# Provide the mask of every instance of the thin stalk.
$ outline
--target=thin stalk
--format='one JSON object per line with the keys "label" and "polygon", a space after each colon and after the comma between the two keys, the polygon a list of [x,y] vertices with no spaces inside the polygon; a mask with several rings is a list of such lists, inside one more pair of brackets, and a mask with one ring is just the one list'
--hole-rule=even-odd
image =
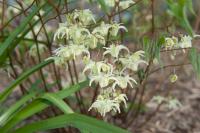
{"label": "thin stalk", "polygon": [[[15,79],[19,78],[18,77],[18,74],[16,70],[15,69],[14,64],[13,66],[13,61],[10,55],[9,56],[9,60],[10,62],[9,63],[12,70],[14,74]],[[22,95],[26,94],[26,92],[27,92],[25,88],[22,84],[18,85],[20,86],[20,89],[22,93]]]}
{"label": "thin stalk", "polygon": [[[52,52],[50,40],[48,36],[48,35],[44,22],[40,13],[39,11],[38,15],[41,22],[42,26],[43,29],[47,40],[48,48],[50,55],[51,57],[53,55]],[[61,89],[63,88],[61,84],[61,80],[60,82],[58,81],[62,79],[58,78],[61,76],[59,75],[58,75],[55,65],[55,63],[52,64],[53,68],[53,70],[56,80],[55,78],[58,88]],[[38,6],[38,2],[36,0],[36,2]]]}

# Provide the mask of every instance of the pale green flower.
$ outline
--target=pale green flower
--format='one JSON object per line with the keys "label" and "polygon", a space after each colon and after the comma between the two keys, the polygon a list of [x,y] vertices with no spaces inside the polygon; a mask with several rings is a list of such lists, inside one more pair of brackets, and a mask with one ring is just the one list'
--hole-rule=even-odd
{"label": "pale green flower", "polygon": [[180,48],[187,48],[192,47],[192,37],[188,36],[184,35],[186,36],[182,36],[180,42],[178,44]]}
{"label": "pale green flower", "polygon": [[105,45],[106,43],[105,38],[99,34],[95,34],[94,36],[98,39],[98,43],[102,45]]}
{"label": "pale green flower", "polygon": [[106,24],[103,22],[102,21],[101,25],[95,28],[94,29],[92,32],[92,34],[97,35],[95,34],[100,35],[105,37],[106,35],[107,37],[108,32],[111,27],[111,25],[110,24]]}
{"label": "pale green flower", "polygon": [[62,67],[66,68],[67,66],[67,62],[66,58],[57,56],[52,56],[54,57],[50,57],[47,59],[53,59],[56,66],[61,67]]}
{"label": "pale green flower", "polygon": [[88,78],[90,78],[90,82],[89,85],[91,86],[94,81],[98,83],[99,83],[100,87],[102,88],[108,86],[111,82],[115,80],[115,76],[114,78],[112,74],[99,73],[98,75],[92,75]]}
{"label": "pale green flower", "polygon": [[104,0],[104,1],[106,5],[106,6],[110,7],[114,7],[115,5],[116,0]]}
{"label": "pale green flower", "polygon": [[123,0],[125,1],[120,1],[119,6],[123,9],[125,9],[129,7],[130,5],[136,3],[132,0]]}
{"label": "pale green flower", "polygon": [[110,25],[112,26],[109,28],[111,28],[110,30],[110,34],[113,36],[117,36],[119,30],[122,29],[126,31],[127,33],[128,31],[126,27],[121,25],[122,24],[114,23]]}
{"label": "pale green flower", "polygon": [[141,50],[138,51],[134,53],[130,56],[131,60],[136,61],[140,60],[143,56],[144,58],[144,54],[145,52]]}
{"label": "pale green flower", "polygon": [[102,72],[110,73],[110,75],[113,71],[113,66],[111,64],[103,62],[104,61],[95,62],[91,60],[90,60],[86,66],[85,67],[83,71],[83,73],[87,71],[88,70],[89,70],[93,73],[91,74],[100,74]]}
{"label": "pale green flower", "polygon": [[90,56],[90,54],[87,48],[86,49],[84,45],[77,45],[69,44],[71,45],[63,46],[61,47],[56,50],[55,49],[56,56],[62,57],[67,59],[68,60],[77,58],[75,57],[78,56],[84,53],[88,55],[87,56],[91,57]]}
{"label": "pale green flower", "polygon": [[84,25],[88,25],[92,23],[90,22],[96,23],[93,13],[88,9],[80,10],[75,9],[75,11],[71,14],[67,15],[67,20],[71,23],[69,24],[73,24],[73,22],[76,22]]}
{"label": "pale green flower", "polygon": [[88,36],[90,37],[91,35],[89,30],[85,28],[75,25],[73,26],[71,26],[70,29],[70,34],[69,34],[71,39],[72,39],[74,43],[80,45],[80,44],[84,44],[85,41]]}
{"label": "pale green flower", "polygon": [[122,101],[125,105],[126,108],[127,106],[126,102],[128,99],[126,95],[127,94],[122,94],[114,93],[114,98],[115,96],[114,100],[120,104]]}
{"label": "pale green flower", "polygon": [[138,69],[139,64],[144,63],[144,64],[148,64],[149,63],[142,59],[142,58],[144,55],[144,51],[140,51],[142,50],[138,51],[129,56],[128,56],[124,58],[119,58],[119,61],[122,62],[122,63],[124,67],[123,71],[124,70],[127,68],[130,69],[134,71],[137,71]]}
{"label": "pale green flower", "polygon": [[173,83],[177,81],[178,80],[178,76],[176,74],[172,74],[172,76],[171,74],[169,78],[171,83]]}
{"label": "pale green flower", "polygon": [[112,100],[108,98],[104,98],[103,96],[99,95],[97,99],[91,106],[89,109],[89,111],[93,108],[95,109],[104,117],[106,114],[107,113],[111,111],[115,111],[116,112],[118,111],[120,114],[120,107],[119,103],[114,100]]}
{"label": "pale green flower", "polygon": [[[32,45],[29,51],[29,55],[33,57],[37,57],[37,45]],[[38,49],[40,54],[44,53],[47,49],[46,45],[40,44],[38,44]]]}
{"label": "pale green flower", "polygon": [[89,47],[89,48],[94,49],[97,47],[98,39],[99,38],[97,38],[93,35],[91,33],[91,35],[86,38],[85,37],[84,44],[85,45]]}
{"label": "pale green flower", "polygon": [[166,49],[171,49],[175,47],[176,47],[176,46],[178,43],[178,38],[173,36],[172,38],[167,37],[166,39],[165,37],[165,44],[164,44]]}
{"label": "pale green flower", "polygon": [[93,108],[97,109],[98,112],[103,116],[105,116],[106,113],[113,111],[121,113],[120,112],[120,105],[122,102],[126,105],[124,106],[127,107],[126,101],[129,99],[127,98],[126,94],[116,93],[118,92],[112,92],[112,88],[107,88],[101,92],[101,93],[97,98],[97,99],[92,105],[89,109],[89,111]]}
{"label": "pale green flower", "polygon": [[133,89],[133,83],[137,84],[137,82],[132,78],[128,75],[124,76],[115,76],[114,78],[115,80],[112,87],[114,91],[117,84],[120,88],[123,88],[121,89],[127,88],[128,83]]}
{"label": "pale green flower", "polygon": [[95,62],[91,60],[87,61],[87,63],[84,69],[83,68],[83,73],[84,73],[89,70],[91,71],[91,73],[95,74],[99,73],[98,70],[97,65],[96,67],[96,62]]}
{"label": "pale green flower", "polygon": [[55,38],[62,39],[64,38],[69,39],[69,36],[70,30],[67,26],[66,23],[61,23],[60,22],[59,27],[54,35],[54,41],[57,39]]}
{"label": "pale green flower", "polygon": [[152,99],[152,101],[157,102],[155,103],[161,104],[161,103],[166,101],[166,98],[158,95],[159,96],[154,96]]}
{"label": "pale green flower", "polygon": [[176,109],[182,106],[182,105],[176,98],[172,98],[174,99],[170,99],[168,102],[168,105],[169,109]]}
{"label": "pale green flower", "polygon": [[60,22],[59,27],[54,35],[54,40],[56,40],[56,38],[61,39],[65,38],[68,39],[72,39],[72,41],[76,44],[82,44],[84,43],[86,38],[91,35],[88,29],[81,27],[77,25],[66,26],[68,25],[65,23],[61,23]]}
{"label": "pale green flower", "polygon": [[106,54],[109,54],[113,57],[118,58],[119,54],[121,50],[127,50],[125,51],[129,52],[129,49],[123,45],[116,45],[112,44],[112,45],[109,46],[111,47],[103,47],[107,50],[103,53],[104,57]]}

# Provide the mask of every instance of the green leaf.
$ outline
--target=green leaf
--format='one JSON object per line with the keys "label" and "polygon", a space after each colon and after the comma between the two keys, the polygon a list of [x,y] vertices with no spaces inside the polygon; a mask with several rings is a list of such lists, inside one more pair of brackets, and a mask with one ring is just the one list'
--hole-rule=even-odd
{"label": "green leaf", "polygon": [[[10,131],[16,124],[33,115],[43,110],[49,106],[53,104],[52,103],[40,98],[35,100],[34,101],[25,107],[17,113],[16,113],[14,117],[7,122],[0,130],[0,133],[2,133]],[[87,86],[88,86],[88,81],[85,81],[78,84],[72,86],[68,88],[66,88],[58,92],[54,93],[51,93],[56,95],[61,99],[63,99],[69,96],[83,88]]]}
{"label": "green leaf", "polygon": [[28,24],[32,19],[44,5],[38,7],[35,7],[33,10],[23,21],[11,34],[1,45],[0,43],[0,63],[4,62],[6,58],[6,57],[8,54],[8,50],[10,46],[20,33],[24,31],[24,30]]}
{"label": "green leaf", "polygon": [[35,96],[35,93],[32,93],[24,96],[18,101],[13,105],[12,106],[11,105],[9,109],[4,112],[6,113],[3,113],[0,117],[0,127],[4,125],[7,121],[13,117],[14,113],[17,113],[15,112],[19,111],[20,108],[24,105],[25,105],[26,102]]}
{"label": "green leaf", "polygon": [[73,110],[60,98],[55,94],[47,93],[46,93],[40,98],[45,99],[49,101],[55,105],[61,110],[65,113],[68,114],[69,113],[73,113]]}
{"label": "green leaf", "polygon": [[15,131],[12,132],[15,133],[31,133],[35,132],[42,131],[59,128],[68,126],[72,126],[77,128],[81,130],[86,130],[93,133],[127,133],[129,132],[125,130],[102,121],[86,116],[79,114],[75,114],[76,113],[72,114],[62,115],[52,118],[51,118],[30,124],[18,129]]}
{"label": "green leaf", "polygon": [[196,14],[193,8],[193,1],[191,0],[187,0],[187,2],[188,8],[193,15],[197,15]]}
{"label": "green leaf", "polygon": [[97,1],[100,5],[102,9],[105,13],[108,13],[109,10],[108,9],[107,5],[106,5],[104,0],[97,0]]}
{"label": "green leaf", "polygon": [[196,73],[199,79],[200,77],[200,54],[198,54],[197,50],[194,48],[192,48],[189,52],[189,58],[191,65],[192,63],[193,68]]}
{"label": "green leaf", "polygon": [[[191,26],[188,20],[187,11],[188,7],[190,11],[193,12],[192,10],[191,3],[188,3],[188,0],[180,0],[176,2],[177,1],[171,0],[166,0],[167,3],[169,7],[169,13],[176,18],[177,21],[180,26],[186,30],[190,36],[194,36],[192,35],[194,34]],[[188,6],[189,4],[189,8]]]}
{"label": "green leaf", "polygon": [[18,85],[24,80],[28,78],[28,76],[29,76],[38,70],[47,65],[53,62],[53,60],[46,60],[30,69],[21,74],[16,80],[9,85],[10,86],[4,89],[6,90],[2,90],[4,91],[0,93],[0,103],[2,102],[10,95],[17,85]]}

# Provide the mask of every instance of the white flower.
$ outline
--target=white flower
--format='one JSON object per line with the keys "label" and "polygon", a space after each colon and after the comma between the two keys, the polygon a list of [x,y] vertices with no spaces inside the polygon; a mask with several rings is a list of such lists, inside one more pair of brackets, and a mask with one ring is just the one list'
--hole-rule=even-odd
{"label": "white flower", "polygon": [[113,24],[111,24],[110,34],[113,36],[117,36],[119,30],[122,29],[126,31],[127,33],[128,31],[125,26],[120,25],[122,24],[115,23]]}
{"label": "white flower", "polygon": [[125,1],[120,1],[119,6],[123,9],[125,9],[129,7],[130,5],[136,3],[132,0],[123,0]]}
{"label": "white flower", "polygon": [[152,99],[152,101],[154,101],[159,104],[160,104],[165,101],[166,101],[166,98],[161,96],[154,96]]}
{"label": "white flower", "polygon": [[105,37],[106,35],[107,37],[108,32],[111,27],[111,25],[109,24],[105,24],[103,21],[100,26],[96,27],[92,32],[92,34],[93,34],[97,35],[95,34],[100,35]]}
{"label": "white flower", "polygon": [[110,75],[113,71],[113,66],[111,64],[103,62],[104,61],[95,62],[91,60],[90,60],[86,66],[85,67],[83,71],[83,73],[87,71],[87,70],[91,70],[92,74],[98,74],[102,72],[110,73]]}
{"label": "white flower", "polygon": [[119,103],[123,102],[125,105],[126,108],[127,106],[126,102],[128,99],[126,95],[127,94],[120,94],[114,93],[114,97],[116,97],[113,99]]}
{"label": "white flower", "polygon": [[137,71],[138,69],[139,64],[144,63],[145,64],[149,64],[144,60],[142,58],[144,55],[144,51],[138,51],[132,54],[133,55],[128,56],[125,58],[119,58],[119,61],[122,62],[123,66],[124,64],[124,69],[123,70],[127,69],[126,68],[130,69],[134,71]]}
{"label": "white flower", "polygon": [[92,75],[88,78],[90,78],[90,82],[89,85],[91,86],[94,81],[99,83],[100,87],[102,88],[108,86],[110,82],[114,81],[112,80],[116,80],[115,79],[112,74],[99,73],[98,75]]}
{"label": "white flower", "polygon": [[77,45],[69,44],[71,45],[63,46],[61,47],[56,50],[55,49],[56,56],[62,57],[67,59],[68,60],[77,58],[75,57],[78,56],[84,53],[88,55],[87,56],[91,57],[90,56],[90,54],[87,48],[86,49],[84,45]]}
{"label": "white flower", "polygon": [[70,29],[70,37],[73,41],[74,43],[80,45],[80,44],[84,44],[85,39],[89,36],[91,36],[91,35],[88,29],[75,25],[73,26],[71,26]]}
{"label": "white flower", "polygon": [[120,107],[119,103],[114,100],[112,100],[108,98],[104,98],[103,96],[99,95],[97,99],[91,106],[89,109],[89,111],[93,108],[94,108],[104,117],[106,113],[107,113],[113,110],[113,111],[117,112],[117,110],[120,114]]}
{"label": "white flower", "polygon": [[173,98],[174,99],[170,99],[168,102],[168,105],[169,109],[176,109],[182,106],[182,105],[177,99]]}
{"label": "white flower", "polygon": [[93,14],[89,9],[79,10],[76,9],[73,13],[68,15],[67,17],[71,24],[73,23],[71,22],[77,22],[84,25],[88,25],[92,22],[96,23],[95,19]]}
{"label": "white flower", "polygon": [[179,45],[180,48],[185,48],[192,47],[192,37],[188,36],[184,35],[186,36],[182,36],[180,41],[178,45]]}
{"label": "white flower", "polygon": [[171,83],[173,83],[177,81],[178,77],[176,74],[172,74],[172,76],[171,74],[169,78]]}
{"label": "white flower", "polygon": [[112,89],[113,87],[113,91],[115,88],[117,84],[120,88],[123,88],[121,89],[127,88],[128,83],[133,89],[133,84],[132,83],[133,81],[136,85],[138,83],[132,78],[128,75],[124,76],[116,76],[114,77],[115,81],[113,84]]}
{"label": "white flower", "polygon": [[106,6],[110,7],[114,7],[115,5],[116,0],[104,0],[104,1],[106,5]]}
{"label": "white flower", "polygon": [[84,43],[84,45],[88,46],[89,48],[94,49],[97,47],[98,40],[99,39],[94,36],[94,35],[90,34],[92,35],[87,36],[87,38],[85,38]]}
{"label": "white flower", "polygon": [[120,112],[120,105],[122,102],[126,105],[124,106],[127,107],[126,101],[129,99],[127,98],[126,94],[117,93],[115,92],[113,93],[111,88],[108,88],[106,89],[102,92],[101,93],[97,98],[97,100],[93,103],[89,109],[89,111],[93,108],[94,108],[103,116],[105,116],[106,113],[113,111],[121,113]]}
{"label": "white flower", "polygon": [[[32,45],[29,51],[29,55],[33,57],[37,57],[37,45]],[[38,44],[38,49],[40,54],[44,53],[45,51],[46,49],[47,51],[47,47],[46,46],[42,44]]]}
{"label": "white flower", "polygon": [[66,25],[66,23],[61,23],[60,22],[59,27],[54,35],[54,41],[57,39],[55,38],[62,39],[64,38],[69,39],[69,36],[70,30]]}
{"label": "white flower", "polygon": [[103,47],[107,50],[103,53],[104,57],[106,54],[109,54],[113,57],[118,58],[119,54],[121,50],[127,50],[125,51],[129,52],[129,49],[123,45],[116,45],[112,44],[112,46],[111,44],[109,48],[107,47]]}
{"label": "white flower", "polygon": [[131,55],[130,57],[133,61],[137,61],[141,59],[141,57],[144,57],[144,51],[140,50],[136,52]]}
{"label": "white flower", "polygon": [[67,61],[66,58],[57,56],[52,56],[54,57],[50,57],[47,59],[53,59],[56,66],[63,67],[65,67],[66,69],[67,65],[66,66]]}
{"label": "white flower", "polygon": [[83,71],[84,74],[87,70],[91,70],[92,73],[97,74],[98,72],[97,65],[96,67],[96,62],[95,62],[91,60],[89,60]]}
{"label": "white flower", "polygon": [[173,36],[172,38],[166,37],[165,40],[165,44],[164,45],[166,49],[171,49],[175,47],[178,43],[178,38]]}

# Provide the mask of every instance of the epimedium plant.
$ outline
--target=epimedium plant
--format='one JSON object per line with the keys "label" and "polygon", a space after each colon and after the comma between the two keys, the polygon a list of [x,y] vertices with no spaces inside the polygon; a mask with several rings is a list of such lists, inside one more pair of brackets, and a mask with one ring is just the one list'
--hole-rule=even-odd
{"label": "epimedium plant", "polygon": [[[189,0],[173,1],[167,0],[165,4],[168,5],[168,16],[173,17],[173,25],[181,21],[180,25],[189,33],[177,34],[171,34],[168,29],[158,36],[155,25],[154,0],[140,0],[136,1],[128,0],[94,0],[84,1],[91,5],[95,4],[104,14],[102,17],[98,14],[89,9],[77,8],[71,9],[71,4],[78,1],[58,0],[60,1],[49,0],[40,3],[38,0],[23,2],[18,1],[13,5],[4,1],[1,4],[9,6],[8,15],[12,18],[6,23],[2,20],[2,42],[0,46],[0,59],[2,70],[6,71],[11,78],[15,79],[11,84],[0,93],[0,99],[2,110],[0,110],[0,132],[34,132],[55,129],[55,132],[91,132],[99,133],[102,132],[108,133],[113,132],[129,132],[121,128],[128,128],[140,114],[140,112],[145,104],[143,100],[146,90],[147,82],[151,74],[172,66],[172,73],[168,76],[169,84],[174,84],[178,79],[175,67],[182,66],[186,64],[170,65],[165,66],[161,58],[163,52],[169,52],[168,55],[171,60],[175,60],[179,57],[178,53],[185,54],[190,50],[189,59],[192,65],[195,71],[200,72],[199,57],[198,52],[192,47],[192,40],[200,36],[194,34],[187,18],[187,9],[195,15],[192,4]],[[135,6],[137,7],[142,3],[151,5],[151,28],[145,31],[152,33],[147,37],[143,37],[138,34],[138,41],[141,45],[137,48],[133,50],[125,41],[125,34],[131,34],[132,30],[128,30],[122,20],[122,13]],[[168,93],[164,96],[153,94],[148,102],[153,102],[158,104],[158,108],[164,104],[171,110],[176,109],[182,106],[181,102],[176,98]],[[20,99],[10,107],[6,107],[12,93],[15,93],[18,85],[22,94]],[[18,16],[23,17],[19,27],[16,27],[13,33],[9,33],[10,29],[9,25],[18,20]],[[36,117],[39,121],[19,126],[22,121],[26,121],[28,117]],[[52,29],[52,23],[48,24],[51,19],[58,20],[58,29]],[[2,7],[2,17],[5,18],[5,13],[6,7]],[[49,18],[53,14],[57,14],[53,18]],[[27,54],[28,62],[23,54]],[[107,123],[111,122],[119,127]],[[70,83],[68,88],[65,82]],[[84,94],[87,89],[89,94]],[[29,70],[25,68],[32,66]],[[115,122],[120,119],[122,122]],[[77,105],[73,102],[77,100]],[[89,96],[93,94],[92,99]],[[49,83],[52,79],[53,83]],[[146,122],[141,124],[143,126]]]}

